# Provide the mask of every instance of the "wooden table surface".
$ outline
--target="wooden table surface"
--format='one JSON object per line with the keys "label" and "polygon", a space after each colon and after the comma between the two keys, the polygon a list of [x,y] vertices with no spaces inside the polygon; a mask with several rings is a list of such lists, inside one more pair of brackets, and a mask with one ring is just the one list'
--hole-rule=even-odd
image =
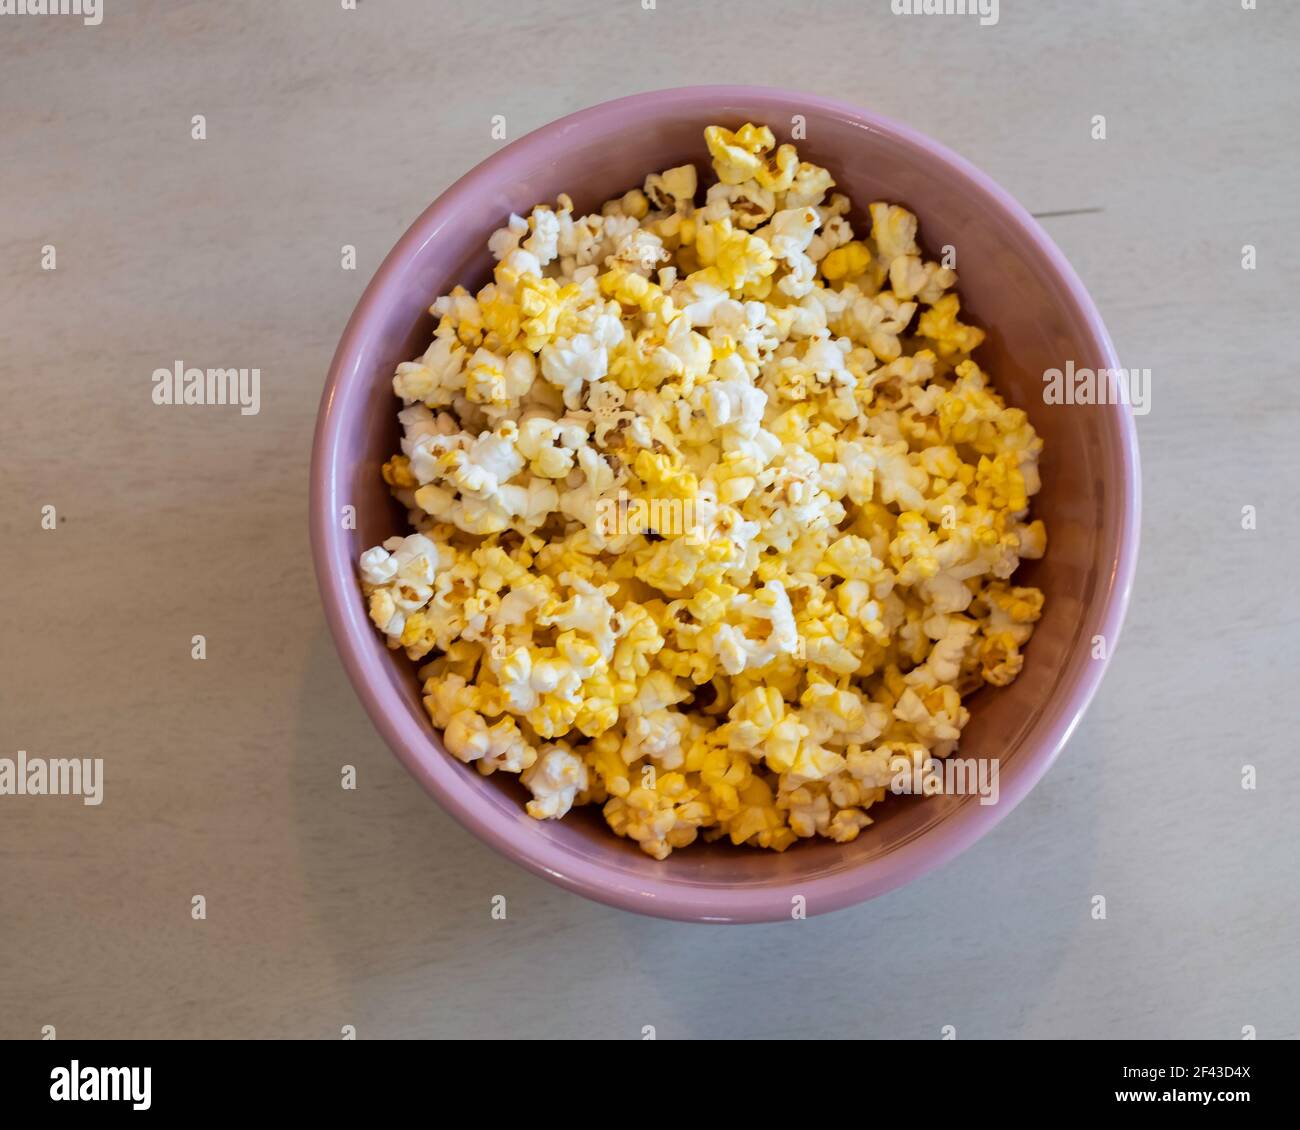
{"label": "wooden table surface", "polygon": [[[293,1037],[504,1036],[637,1038],[786,1036],[961,1037],[1294,1037],[1300,1032],[1297,690],[1296,500],[1300,384],[1295,365],[1300,6],[1262,0],[1254,12],[1231,0],[1002,2],[999,21],[892,15],[888,0],[841,0],[806,11],[778,0],[573,0],[425,2],[107,0],[99,27],[68,17],[0,16],[0,358],[7,409],[0,415],[0,576],[4,576],[0,757],[100,757],[106,768],[101,806],[70,798],[0,797],[0,1037]],[[1043,219],[1096,298],[1126,365],[1153,370],[1153,410],[1139,421],[1145,500],[1142,558],[1125,637],[1098,698],[1050,775],[994,832],[950,865],[872,904],[800,923],[720,930],[649,920],[589,903],[528,875],[474,839],[425,795],[380,741],[346,680],[322,620],[306,536],[307,464],[319,390],[338,336],[367,279],[408,224],[448,183],[495,150],[494,114],[513,138],[564,113],[628,92],[700,82],[767,82],[843,98],[907,121],[981,165]],[[150,374],[175,363],[261,368],[261,412],[155,406]],[[340,789],[341,765],[357,766],[358,789]],[[508,920],[491,918],[495,894],[508,896]],[[346,244],[357,247],[357,270],[340,269]]]}

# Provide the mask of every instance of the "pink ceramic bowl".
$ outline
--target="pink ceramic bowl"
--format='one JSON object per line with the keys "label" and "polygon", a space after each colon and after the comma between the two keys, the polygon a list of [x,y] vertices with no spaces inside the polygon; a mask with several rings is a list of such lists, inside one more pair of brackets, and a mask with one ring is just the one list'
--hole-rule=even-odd
{"label": "pink ceramic bowl", "polygon": [[[343,334],[322,396],[311,470],[311,537],[325,611],[345,667],[378,729],[414,776],[468,829],[528,869],[585,896],[642,913],[687,920],[737,922],[789,919],[800,895],[809,915],[842,908],[890,890],[951,858],[993,828],[1048,770],[1097,689],[1107,660],[1093,657],[1093,637],[1104,636],[1112,651],[1125,610],[1137,553],[1139,506],[1138,456],[1132,416],[1125,406],[1045,406],[1041,374],[1072,359],[1077,366],[1118,368],[1112,344],[1093,304],[1061,252],[1019,204],[967,161],[906,127],[844,103],[770,88],[716,86],[645,92],[567,116],[509,145],[464,176],[420,216],[379,268]],[[1025,409],[1046,443],[1035,513],[1048,521],[1049,553],[1016,576],[1046,591],[1046,611],[1028,648],[1024,670],[1013,686],[974,695],[962,755],[1000,759],[1000,803],[985,807],[974,797],[893,798],[871,811],[877,821],[855,843],[801,842],[783,854],[699,843],[658,863],[607,830],[597,810],[576,810],[560,822],[536,822],[525,815],[519,783],[502,774],[487,779],[447,755],[421,704],[413,663],[386,648],[368,620],[354,570],[360,551],[406,529],[405,517],[380,479],[380,465],[397,447],[396,403],[389,385],[394,366],[424,351],[433,328],[427,305],[458,282],[478,287],[489,277],[486,237],[508,217],[567,191],[584,210],[639,184],[648,172],[704,157],[702,130],[709,124],[767,123],[785,141],[799,116],[801,157],[827,167],[859,206],[878,199],[901,203],[918,214],[927,252],[955,246],[965,312],[990,333],[980,356],[1009,402]],[[356,507],[355,530],[340,519],[346,506]]]}

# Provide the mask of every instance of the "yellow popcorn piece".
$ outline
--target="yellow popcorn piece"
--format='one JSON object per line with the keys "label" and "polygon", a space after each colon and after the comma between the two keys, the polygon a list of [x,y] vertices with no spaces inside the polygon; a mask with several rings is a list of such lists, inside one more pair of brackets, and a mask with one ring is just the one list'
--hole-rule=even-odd
{"label": "yellow popcorn piece", "polygon": [[605,805],[604,814],[613,831],[637,841],[643,851],[662,861],[673,849],[688,846],[697,836],[699,827],[709,819],[711,813],[706,803],[698,800],[699,790],[691,787],[683,773],[670,773],[657,776],[655,788],[633,787],[625,797],[612,797]]}
{"label": "yellow popcorn piece", "polygon": [[905,209],[895,205],[875,201],[869,207],[872,224],[871,235],[882,260],[887,264],[901,256],[914,255],[917,250],[915,239],[917,231],[917,218]]}
{"label": "yellow popcorn piece", "polygon": [[616,268],[599,277],[601,292],[623,304],[640,310],[645,314],[654,316],[660,324],[669,324],[676,312],[672,300],[658,285],[635,273],[622,268]]}
{"label": "yellow popcorn piece", "polygon": [[859,241],[852,241],[828,253],[822,260],[820,266],[821,272],[828,281],[837,281],[863,274],[873,261],[872,253],[866,245]]}
{"label": "yellow popcorn piece", "polygon": [[695,235],[695,250],[702,269],[691,276],[696,282],[753,297],[762,297],[770,291],[769,281],[777,266],[770,243],[734,226],[728,218],[702,225]]}
{"label": "yellow popcorn piece", "polygon": [[981,329],[960,323],[957,317],[961,302],[956,294],[947,294],[922,314],[918,324],[918,333],[923,337],[933,341],[940,357],[946,360],[966,357],[983,342],[986,334]]}
{"label": "yellow popcorn piece", "polygon": [[761,848],[783,851],[795,841],[796,835],[787,824],[785,816],[776,805],[772,787],[760,777],[752,777],[738,792],[739,807],[735,815],[725,822],[723,826],[732,843],[737,845],[746,844]]}
{"label": "yellow popcorn piece", "polygon": [[1008,407],[974,357],[985,332],[962,322],[955,272],[923,257],[916,215],[889,201],[865,201],[870,231],[853,230],[854,207],[830,176],[759,123],[704,131],[713,177],[688,164],[657,172],[584,217],[566,196],[508,220],[488,241],[496,267],[477,293],[457,286],[430,306],[437,324],[428,350],[393,373],[403,439],[380,472],[415,528],[363,552],[357,566],[367,614],[388,645],[418,663],[425,707],[449,754],[487,774],[514,773],[526,788],[531,819],[562,819],[575,806],[598,805],[610,829],[658,860],[700,838],[776,852],[813,836],[845,844],[866,835],[898,769],[935,763],[958,749],[971,691],[1014,681],[1045,603],[1042,591],[1013,583],[1018,563],[1047,553],[1047,527],[1030,513],[1043,445],[1024,411]]}
{"label": "yellow popcorn piece", "polygon": [[792,145],[786,144],[778,148],[771,161],[758,170],[754,177],[760,186],[775,193],[784,193],[790,189],[798,172],[799,164],[796,148]]}
{"label": "yellow popcorn piece", "polygon": [[715,172],[723,184],[739,184],[756,177],[765,167],[764,154],[775,146],[775,138],[769,128],[747,123],[734,132],[718,126],[707,127],[704,134]]}
{"label": "yellow popcorn piece", "polygon": [[409,459],[403,455],[396,455],[384,464],[381,470],[383,480],[392,487],[400,489],[412,489],[418,486],[418,482],[410,471]]}

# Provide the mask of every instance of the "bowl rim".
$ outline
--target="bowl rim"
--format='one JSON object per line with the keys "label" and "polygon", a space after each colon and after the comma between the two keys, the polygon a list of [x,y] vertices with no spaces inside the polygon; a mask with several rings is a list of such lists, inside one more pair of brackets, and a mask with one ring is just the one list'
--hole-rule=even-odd
{"label": "bowl rim", "polygon": [[1054,715],[1037,744],[1021,750],[1022,768],[1002,789],[998,805],[962,805],[930,829],[882,857],[830,875],[754,886],[688,885],[654,878],[629,884],[625,876],[536,835],[528,822],[494,820],[477,780],[467,780],[445,752],[411,718],[373,656],[373,630],[359,598],[345,530],[339,522],[340,486],[350,469],[339,466],[339,443],[347,422],[339,406],[339,389],[374,376],[362,370],[364,348],[407,269],[448,222],[481,191],[563,147],[566,134],[599,124],[646,124],[687,107],[770,104],[773,112],[794,108],[834,117],[923,154],[1004,213],[1024,233],[1060,284],[1059,295],[1090,337],[1089,346],[1113,369],[1121,366],[1097,308],[1065,256],[1028,211],[1003,188],[957,153],[902,123],[840,100],[775,87],[736,85],[697,85],[644,92],[604,102],[551,121],[495,152],[455,182],[416,219],[382,262],[351,315],[333,358],[322,394],[314,435],[310,475],[309,525],[312,553],[326,619],[345,670],[378,731],[408,770],[455,819],[492,847],[530,871],[592,900],[649,915],[685,921],[747,923],[790,919],[793,896],[804,896],[808,916],[845,908],[887,892],[951,860],[996,826],[1049,770],[1093,699],[1114,651],[1130,597],[1138,553],[1140,525],[1140,472],[1134,416],[1128,404],[1108,404],[1121,460],[1119,545],[1112,568],[1097,594],[1105,606],[1100,629],[1110,643],[1106,656],[1088,663],[1057,693]]}

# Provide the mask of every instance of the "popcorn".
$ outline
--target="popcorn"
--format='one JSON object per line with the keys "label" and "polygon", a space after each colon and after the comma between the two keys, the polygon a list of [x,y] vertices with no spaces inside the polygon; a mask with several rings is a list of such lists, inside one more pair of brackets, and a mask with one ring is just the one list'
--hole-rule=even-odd
{"label": "popcorn", "polygon": [[701,837],[778,852],[815,835],[846,844],[866,833],[897,772],[927,769],[956,749],[969,715],[962,698],[982,684],[1004,686],[1019,674],[1044,595],[1011,580],[1020,562],[1046,553],[1047,529],[1030,515],[1042,445],[1022,410],[1008,408],[971,355],[985,333],[961,321],[955,271],[924,257],[915,216],[894,203],[869,203],[870,233],[857,235],[830,172],[806,162],[762,125],[706,130],[714,184],[689,164],[657,172],[588,216],[575,216],[569,196],[512,217],[489,240],[493,279],[474,294],[458,286],[430,307],[438,322],[429,349],[394,372],[402,439],[381,473],[416,528],[362,553],[357,568],[369,616],[388,644],[419,662],[425,707],[451,755],[483,772],[519,775],[532,819],[562,819],[575,805],[599,805],[610,828],[659,860]]}
{"label": "popcorn", "polygon": [[713,168],[723,184],[739,184],[754,177],[765,168],[764,154],[776,144],[772,132],[765,126],[757,127],[748,123],[735,133],[719,126],[706,127],[704,137],[713,161]]}
{"label": "popcorn", "polygon": [[561,342],[544,346],[541,356],[541,369],[543,377],[562,391],[566,407],[579,408],[582,385],[600,380],[608,370],[608,355],[604,344],[592,335],[579,334]]}
{"label": "popcorn", "polygon": [[751,231],[764,223],[772,216],[775,206],[775,193],[751,180],[736,185],[721,183],[713,185],[706,194],[706,203],[700,214],[703,219],[709,221],[729,220],[736,226]]}
{"label": "popcorn", "polygon": [[449,752],[465,763],[477,763],[480,772],[486,775],[499,770],[518,774],[530,768],[536,760],[537,752],[524,738],[515,720],[507,715],[494,725],[489,725],[481,715],[471,710],[461,710],[451,717],[444,731],[444,740]]}
{"label": "popcorn", "polygon": [[571,809],[578,793],[588,788],[587,765],[562,742],[543,747],[537,761],[521,773],[521,782],[532,792],[534,799],[528,802],[526,809],[529,815],[536,819],[560,819]]}
{"label": "popcorn", "polygon": [[694,165],[685,165],[666,170],[661,173],[648,175],[644,184],[644,193],[650,205],[657,209],[680,211],[690,207],[697,192],[698,178]]}

